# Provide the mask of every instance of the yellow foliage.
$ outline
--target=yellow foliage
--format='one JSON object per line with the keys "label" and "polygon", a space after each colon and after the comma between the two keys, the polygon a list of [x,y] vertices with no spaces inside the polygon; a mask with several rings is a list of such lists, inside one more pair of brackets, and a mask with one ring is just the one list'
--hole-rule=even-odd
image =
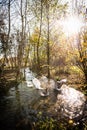
{"label": "yellow foliage", "polygon": [[76,73],[80,73],[82,71],[76,66],[71,66],[70,69],[70,71]]}
{"label": "yellow foliage", "polygon": [[32,37],[32,42],[34,42],[34,43],[38,41],[38,34],[33,34]]}
{"label": "yellow foliage", "polygon": [[87,48],[87,42],[83,42],[83,47]]}
{"label": "yellow foliage", "polygon": [[83,57],[78,60],[81,62],[83,62]]}
{"label": "yellow foliage", "polygon": [[73,124],[73,120],[71,119],[67,122],[69,122],[69,124]]}

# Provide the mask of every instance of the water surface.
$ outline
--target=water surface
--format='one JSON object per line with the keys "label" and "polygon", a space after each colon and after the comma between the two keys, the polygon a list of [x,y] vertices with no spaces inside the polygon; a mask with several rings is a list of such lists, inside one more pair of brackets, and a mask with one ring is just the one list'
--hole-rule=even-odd
{"label": "water surface", "polygon": [[[63,101],[62,104],[58,100],[58,96],[59,92],[53,89],[50,89],[49,92],[50,93],[49,96],[45,97],[41,97],[39,91],[34,86],[32,87],[28,87],[26,81],[22,81],[17,87],[11,87],[7,93],[4,96],[0,97],[0,129],[3,130],[16,130],[16,129],[19,125],[27,122],[28,121],[37,121],[37,117],[36,117],[39,112],[45,113],[47,115],[48,112],[50,114],[48,115],[57,116],[57,119],[61,121],[64,117],[63,118],[64,113],[63,112],[66,110],[68,110],[68,106],[62,113],[61,110],[63,109]],[[86,114],[85,119],[86,121],[87,117],[87,105],[85,105],[85,111],[84,113]],[[56,111],[55,106],[55,104],[57,104],[62,107]],[[66,105],[65,103],[64,108]],[[24,130],[26,130],[25,127]],[[68,97],[67,94],[66,96]],[[65,94],[65,91],[64,92]],[[82,119],[82,116],[81,117]]]}

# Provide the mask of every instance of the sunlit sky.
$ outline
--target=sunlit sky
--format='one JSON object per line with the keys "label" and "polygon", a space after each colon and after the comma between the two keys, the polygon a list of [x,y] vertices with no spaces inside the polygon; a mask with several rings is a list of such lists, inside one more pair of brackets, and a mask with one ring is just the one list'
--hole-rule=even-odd
{"label": "sunlit sky", "polygon": [[[62,24],[63,24],[64,28],[64,30],[67,30],[70,35],[70,30],[72,33],[75,32],[79,31],[79,30],[82,25],[82,19],[80,19],[76,18],[75,14],[71,16],[70,15],[67,19],[66,17],[65,19]],[[14,4],[11,5],[12,9],[11,7],[11,25],[17,28],[18,29],[20,29],[20,24],[21,24],[20,20],[21,18],[19,14],[20,12],[20,8],[19,10],[20,4],[20,0],[18,1],[14,1]],[[58,1],[63,4],[67,2],[68,2],[68,7],[69,5],[68,10],[69,15],[73,14],[73,12],[77,10],[75,10],[76,6],[75,8],[76,4],[76,1],[79,3],[76,5],[78,6],[78,4],[82,3],[82,2],[83,1],[84,6],[85,5],[86,6],[84,10],[85,11],[87,7],[87,0],[66,0],[60,0]],[[1,3],[3,0],[0,0]],[[32,20],[32,15],[31,18]]]}
{"label": "sunlit sky", "polygon": [[[16,24],[17,27],[19,27],[19,25],[15,23],[19,23],[17,22],[19,22],[20,16],[17,15],[21,12],[20,11],[18,8],[20,7],[20,0],[16,3],[14,1],[15,6],[14,4],[14,8],[13,5],[11,10],[14,14],[15,10],[12,9],[15,8],[16,10],[16,16],[13,18],[16,20],[12,20],[12,24],[15,25]],[[68,10],[68,12],[71,13],[73,12],[72,7],[74,7],[75,10],[75,2],[76,0],[64,0],[60,0],[60,3],[64,4],[64,3],[68,2],[68,7],[69,5]],[[84,1],[83,2],[87,7],[87,0],[83,0]],[[76,1],[80,1],[81,3],[82,0],[78,0]],[[0,0],[1,1],[3,0]],[[73,2],[73,5],[72,4]],[[32,17],[32,16],[31,15],[31,17]]]}
{"label": "sunlit sky", "polygon": [[[64,18],[62,22],[61,22],[63,29],[63,30],[67,37],[68,36],[72,36],[72,35],[77,33],[81,30],[80,29],[83,25],[83,19],[81,18],[79,18],[76,16],[77,15],[72,13],[77,10],[74,9],[76,8],[75,5],[76,7],[75,2],[76,0],[61,0],[59,1],[63,4],[67,2],[68,2],[68,7],[69,5],[68,10],[69,16]],[[20,5],[20,1],[14,1],[14,4],[12,4],[11,9],[11,25],[15,27],[13,28],[17,27],[15,28],[20,29],[21,22],[20,21],[21,17],[20,16],[20,7],[19,9]],[[87,6],[87,0],[77,0],[79,4],[80,2],[84,1],[83,2],[85,6],[84,12],[86,10]],[[55,20],[55,23],[56,27],[54,28],[60,27],[58,26],[59,22],[59,21],[56,22]],[[15,30],[11,28],[11,31]],[[4,0],[0,0],[0,2],[2,1]],[[31,18],[32,20],[32,15]],[[73,2],[73,6],[72,4]]]}
{"label": "sunlit sky", "polygon": [[66,36],[71,36],[71,35],[79,33],[81,28],[84,24],[81,19],[80,19],[76,16],[71,16],[67,18],[66,17],[65,21],[62,22],[63,28],[64,33],[65,31]]}
{"label": "sunlit sky", "polygon": [[[81,29],[84,25],[85,21],[85,17],[82,16],[84,15],[78,15],[78,11],[77,8],[79,8],[79,11],[83,11],[81,12],[86,13],[87,4],[87,0],[62,0],[61,2],[63,3],[64,1],[64,3],[68,2],[68,7],[69,5],[68,9],[68,13],[69,13],[67,17],[65,17],[61,22],[60,20],[61,25],[63,28],[63,30],[67,37],[71,36],[80,32]],[[83,10],[82,5],[82,4],[85,6]],[[78,2],[76,5],[76,1]]]}
{"label": "sunlit sky", "polygon": [[[84,10],[85,11],[87,7],[87,0],[64,0],[59,0],[61,4],[63,4],[67,2],[68,2],[68,10],[69,16],[62,21],[64,22],[62,22],[64,29],[63,27],[64,32],[66,29],[68,33],[70,36],[70,31],[72,33],[76,32],[75,33],[79,31],[80,27],[83,26],[82,23],[82,19],[80,18],[79,20],[75,15],[75,14],[71,16],[69,15],[73,14],[73,12],[77,10],[75,10],[76,2],[75,4],[76,1],[79,3],[77,4],[84,2],[82,3],[86,6]],[[20,8],[19,10],[20,4],[20,0],[18,1],[14,1],[14,4],[11,5],[12,9],[11,7],[11,25],[15,27],[13,28],[17,27],[15,28],[20,29],[20,24],[21,24],[20,20],[21,18],[19,14],[20,14]],[[0,0],[0,2],[2,1],[4,0]],[[32,20],[32,15],[31,18]]]}

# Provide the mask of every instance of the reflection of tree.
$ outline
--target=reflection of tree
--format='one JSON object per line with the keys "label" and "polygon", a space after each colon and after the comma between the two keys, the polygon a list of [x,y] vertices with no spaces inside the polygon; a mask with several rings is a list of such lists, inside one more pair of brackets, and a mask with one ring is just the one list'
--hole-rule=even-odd
{"label": "reflection of tree", "polygon": [[22,106],[20,95],[20,92],[18,87],[16,87],[15,90],[16,97],[17,103],[16,117],[16,127],[18,130],[21,129],[26,130],[24,129],[28,130],[26,129],[32,130],[32,127],[27,117],[28,116],[24,107],[25,106]]}
{"label": "reflection of tree", "polygon": [[17,87],[15,87],[15,92],[17,103],[17,104],[20,108],[21,104],[20,99],[20,95],[19,88]]}
{"label": "reflection of tree", "polygon": [[21,105],[20,96],[19,88],[17,86],[15,89],[15,93],[17,104],[16,117],[16,126],[18,127],[19,126],[22,119],[23,118],[21,114],[22,114],[22,109]]}

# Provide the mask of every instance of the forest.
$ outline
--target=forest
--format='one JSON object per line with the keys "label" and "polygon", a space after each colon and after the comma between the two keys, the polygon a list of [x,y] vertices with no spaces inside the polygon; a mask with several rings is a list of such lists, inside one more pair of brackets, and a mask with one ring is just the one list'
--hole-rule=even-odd
{"label": "forest", "polygon": [[[47,83],[46,80],[51,81],[57,83],[64,82],[68,82],[65,84],[71,85],[75,90],[79,91],[84,94],[86,101],[85,105],[86,107],[85,114],[85,119],[79,118],[80,125],[74,125],[73,118],[68,119],[68,126],[64,118],[65,125],[59,120],[59,125],[54,115],[54,113],[53,118],[49,116],[48,117],[44,117],[43,111],[39,110],[35,116],[35,113],[36,109],[33,107],[30,113],[32,117],[37,116],[39,121],[35,123],[31,119],[29,120],[24,117],[22,120],[17,119],[16,128],[11,128],[7,125],[5,128],[3,125],[6,121],[4,117],[5,122],[0,119],[1,125],[0,124],[1,130],[27,130],[30,128],[32,130],[80,130],[81,125],[81,130],[87,130],[87,0],[0,0],[0,101],[0,113],[2,116],[2,106],[6,106],[4,110],[9,109],[8,105],[2,105],[5,103],[3,99],[4,96],[8,96],[11,90],[15,93],[18,101],[19,106],[15,106],[15,110],[17,107],[19,112],[20,106],[25,108],[21,100],[25,100],[20,98],[20,104],[19,101],[19,91],[22,91],[23,88],[20,89],[20,84],[25,85],[25,96],[29,92],[31,96],[36,90],[29,90],[25,83],[26,79],[26,67],[30,71],[35,74],[36,81],[32,80],[34,85],[39,85],[40,80],[42,81],[41,77],[45,76],[44,81],[42,86],[45,86],[47,92],[49,88]],[[46,97],[45,101],[44,106],[49,104],[46,104],[48,97]],[[27,100],[31,100],[30,97],[27,97]],[[12,98],[13,102],[17,101]],[[35,102],[40,102],[34,99]],[[28,79],[29,83],[30,85],[30,80]],[[41,118],[45,118],[45,121]],[[9,117],[10,121],[11,124],[11,119]],[[54,92],[51,89],[50,91]],[[60,102],[56,102],[56,104]],[[34,112],[32,112],[33,108]],[[61,97],[56,96],[59,98]],[[52,99],[52,94],[51,97]],[[79,96],[78,99],[79,101]],[[21,110],[22,112],[22,107]],[[26,110],[27,111],[28,107]],[[76,116],[75,119],[76,121]]]}

